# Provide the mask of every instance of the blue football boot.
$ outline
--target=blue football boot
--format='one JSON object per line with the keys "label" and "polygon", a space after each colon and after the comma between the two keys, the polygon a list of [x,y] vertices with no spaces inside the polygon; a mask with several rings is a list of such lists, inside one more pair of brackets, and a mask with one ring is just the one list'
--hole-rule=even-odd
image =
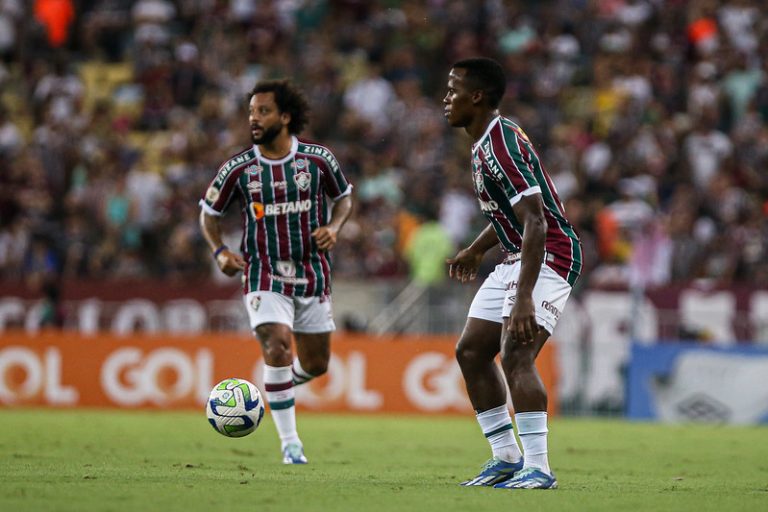
{"label": "blue football boot", "polygon": [[520,471],[512,478],[493,486],[496,488],[511,489],[556,489],[558,485],[554,474],[550,475],[537,468],[530,467]]}
{"label": "blue football boot", "polygon": [[496,457],[492,457],[482,466],[481,471],[477,476],[469,480],[463,482],[459,485],[466,486],[493,486],[498,483],[506,481],[513,477],[515,473],[521,470],[523,466],[523,459],[513,463],[505,461]]}
{"label": "blue football boot", "polygon": [[283,452],[283,464],[307,464],[308,460],[304,454],[302,445],[294,443],[290,443],[284,447]]}

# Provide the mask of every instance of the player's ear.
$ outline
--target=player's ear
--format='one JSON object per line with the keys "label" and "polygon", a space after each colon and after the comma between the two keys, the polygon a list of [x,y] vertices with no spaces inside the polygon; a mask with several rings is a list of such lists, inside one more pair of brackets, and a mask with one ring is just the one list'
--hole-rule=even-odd
{"label": "player's ear", "polygon": [[478,105],[482,103],[484,98],[484,91],[480,89],[479,89],[472,92],[471,97],[473,105]]}
{"label": "player's ear", "polygon": [[281,114],[281,121],[284,126],[288,126],[289,125],[291,121],[291,117],[290,113],[284,112],[282,113]]}

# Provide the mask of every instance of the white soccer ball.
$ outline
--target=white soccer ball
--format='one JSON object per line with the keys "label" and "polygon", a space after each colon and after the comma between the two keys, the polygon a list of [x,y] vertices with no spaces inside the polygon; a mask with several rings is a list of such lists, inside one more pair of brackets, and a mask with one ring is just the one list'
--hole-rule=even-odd
{"label": "white soccer ball", "polygon": [[206,406],[206,413],[209,422],[217,432],[228,437],[243,437],[254,431],[259,425],[263,417],[265,409],[261,395],[257,387],[249,381],[239,378],[229,378],[218,383],[211,391]]}

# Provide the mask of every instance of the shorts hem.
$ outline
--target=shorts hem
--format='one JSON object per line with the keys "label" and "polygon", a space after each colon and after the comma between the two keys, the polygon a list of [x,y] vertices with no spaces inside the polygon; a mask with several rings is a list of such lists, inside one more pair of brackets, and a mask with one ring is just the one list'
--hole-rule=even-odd
{"label": "shorts hem", "polygon": [[293,330],[293,327],[289,324],[280,320],[274,319],[269,319],[265,320],[259,320],[259,322],[253,325],[251,325],[251,330],[254,331],[259,327],[265,324],[278,324],[286,326]]}
{"label": "shorts hem", "polygon": [[335,332],[337,330],[334,325],[331,329],[325,328],[308,328],[294,329],[293,333],[306,334],[318,334]]}
{"label": "shorts hem", "polygon": [[504,319],[499,319],[499,317],[492,318],[490,315],[486,316],[481,314],[481,313],[470,311],[467,316],[469,318],[473,318],[492,322],[502,324]]}

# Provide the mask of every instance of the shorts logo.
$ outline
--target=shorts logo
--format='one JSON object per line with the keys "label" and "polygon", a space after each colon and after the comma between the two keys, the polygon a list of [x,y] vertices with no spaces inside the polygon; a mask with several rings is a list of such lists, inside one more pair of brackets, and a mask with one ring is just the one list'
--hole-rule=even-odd
{"label": "shorts logo", "polygon": [[258,220],[264,217],[265,213],[265,209],[263,204],[259,202],[255,202],[251,204],[252,208],[252,209],[255,219]]}
{"label": "shorts logo", "polygon": [[277,261],[276,265],[276,269],[280,275],[287,277],[294,277],[296,274],[296,267],[293,261]]}
{"label": "shorts logo", "polygon": [[559,309],[547,301],[542,301],[541,305],[543,309],[544,309],[550,313],[554,316],[556,320],[559,319],[560,312]]}
{"label": "shorts logo", "polygon": [[301,172],[294,175],[294,180],[296,184],[300,190],[305,191],[310,187],[311,181],[311,174],[308,172]]}
{"label": "shorts logo", "polygon": [[211,203],[215,203],[219,198],[220,197],[220,193],[218,189],[212,186],[207,189],[205,197],[206,200]]}
{"label": "shorts logo", "polygon": [[515,290],[517,287],[517,281],[512,281],[506,286],[506,290],[510,291],[511,290]]}
{"label": "shorts logo", "polygon": [[261,297],[258,295],[256,295],[251,298],[250,304],[251,308],[255,311],[258,311],[261,303]]}

